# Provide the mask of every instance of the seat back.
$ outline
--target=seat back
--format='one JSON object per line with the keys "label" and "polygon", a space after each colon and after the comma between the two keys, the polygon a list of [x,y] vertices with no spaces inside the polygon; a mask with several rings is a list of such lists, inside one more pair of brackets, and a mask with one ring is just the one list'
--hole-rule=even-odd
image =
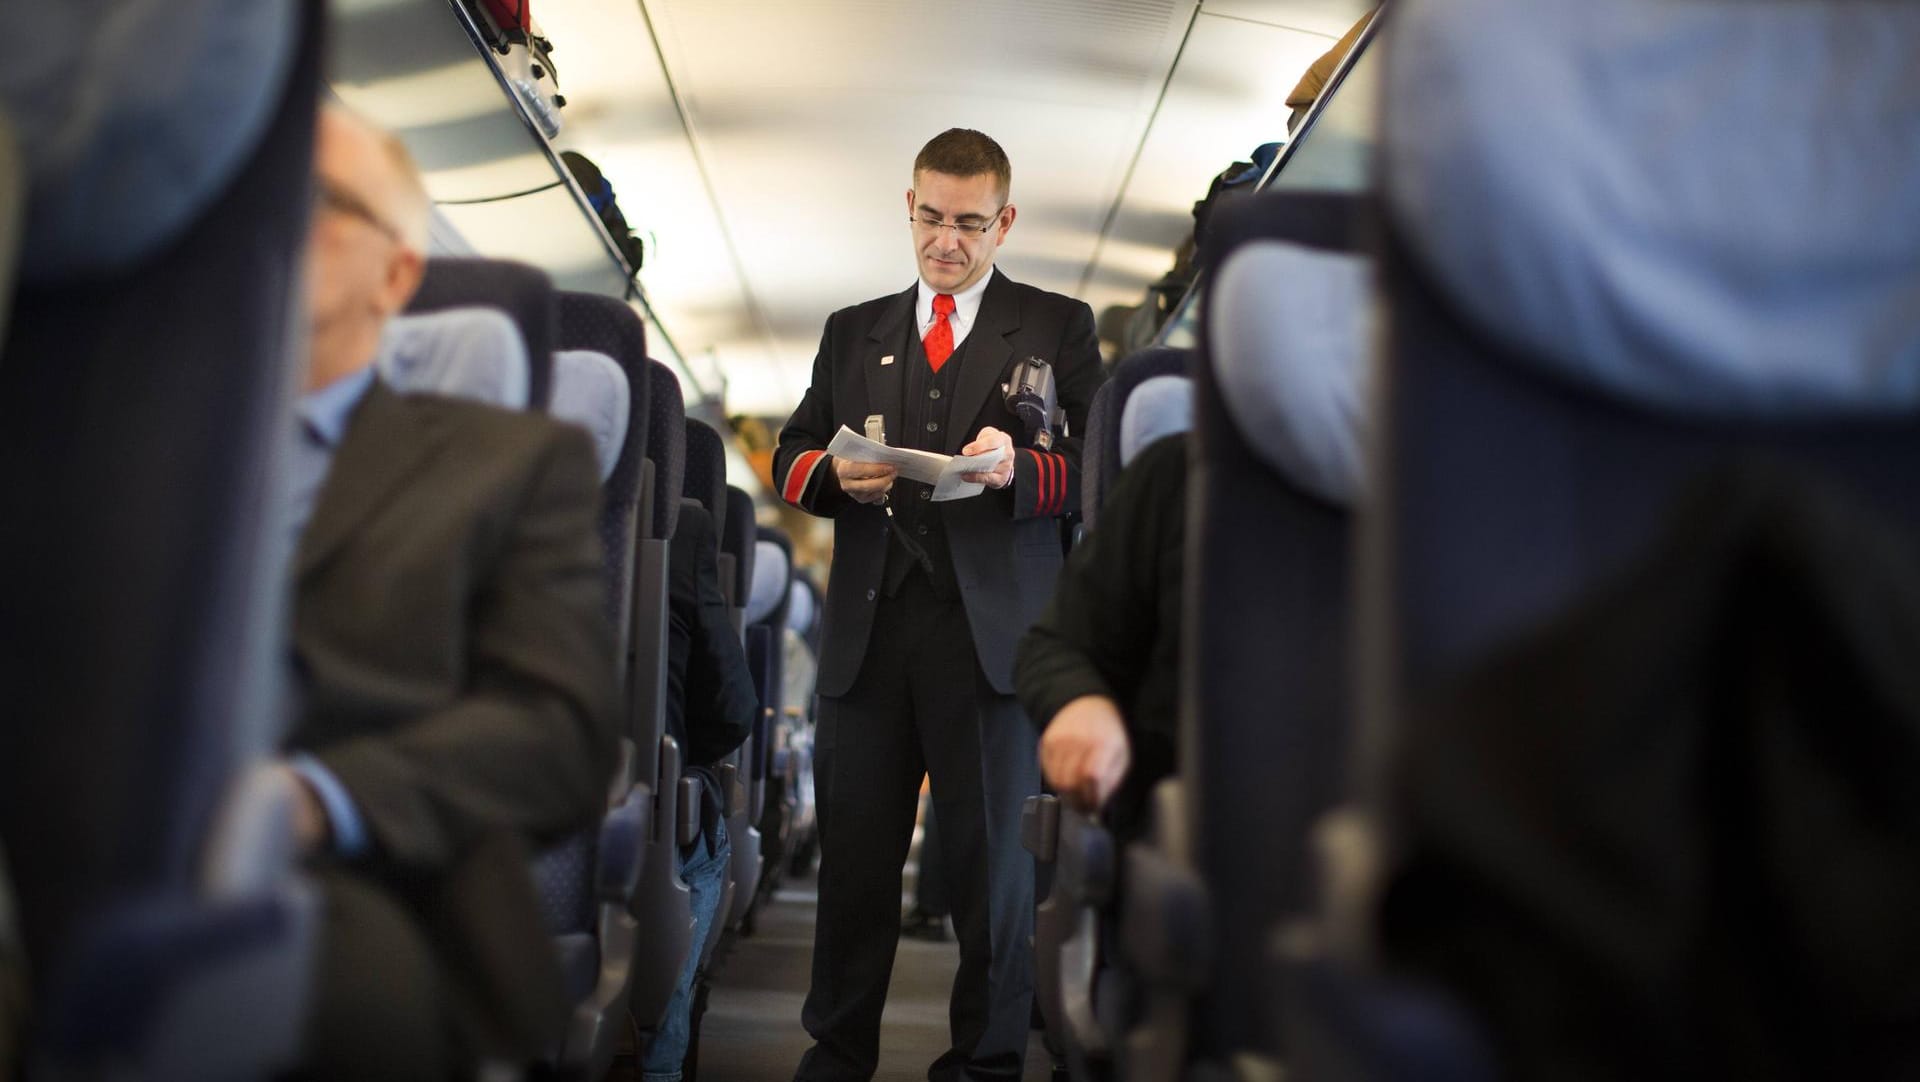
{"label": "seat back", "polygon": [[[44,1076],[261,1077],[292,1062],[303,1014],[315,905],[292,873],[291,790],[258,771],[279,740],[287,546],[275,462],[292,424],[291,402],[304,362],[306,330],[298,294],[310,196],[322,4],[268,5],[219,27],[179,11],[158,18],[193,56],[239,25],[275,20],[277,44],[228,68],[213,101],[260,110],[216,163],[143,109],[180,106],[178,85],[83,82],[87,62],[126,59],[100,46],[110,27],[94,6],[51,5],[33,17],[69,21],[68,30],[14,50],[0,90],[16,123],[58,123],[83,113],[102,130],[58,148],[22,136],[28,170],[46,166],[55,150],[108,157],[143,148],[199,177],[190,205],[145,244],[111,247],[102,264],[77,239],[53,232],[62,200],[78,198],[41,174],[29,195],[27,252],[0,362],[0,460],[9,463],[6,513],[0,516],[0,563],[15,572],[0,612],[0,687],[6,688],[6,722],[0,725],[0,845],[6,849],[36,1004],[30,1061]],[[155,193],[107,183],[71,210],[78,219],[121,219],[131,202]],[[53,108],[46,101],[71,91],[100,109]],[[117,143],[127,117],[140,145]]]}
{"label": "seat back", "polygon": [[755,543],[754,574],[747,605],[747,654],[760,705],[752,738],[754,752],[748,765],[748,817],[761,834],[761,881],[746,910],[750,918],[756,906],[769,897],[785,866],[792,820],[791,792],[777,781],[775,759],[791,742],[791,728],[783,716],[785,701],[785,635],[793,583],[791,545],[783,531],[759,526]]}
{"label": "seat back", "polygon": [[583,428],[592,438],[603,485],[618,466],[627,443],[631,404],[625,372],[611,357],[598,350],[562,350],[554,355],[554,385],[548,411],[551,416]]}
{"label": "seat back", "polygon": [[[1646,552],[1681,493],[1709,471],[1761,457],[1877,513],[1899,531],[1920,532],[1920,495],[1910,483],[1920,455],[1920,274],[1899,236],[1913,220],[1920,161],[1910,152],[1920,96],[1899,41],[1920,32],[1920,11],[1903,5],[1661,5],[1632,0],[1550,9],[1473,1],[1442,14],[1425,3],[1397,7],[1385,101],[1383,283],[1388,304],[1379,516],[1369,520],[1364,573],[1378,591],[1364,609],[1363,662],[1370,775],[1449,684],[1566,611],[1570,603]],[[1506,66],[1498,121],[1473,115],[1495,94],[1487,72]],[[1686,1033],[1708,1075],[1714,1033]],[[1771,134],[1782,123],[1820,136],[1783,144]],[[1493,205],[1500,212],[1465,230],[1458,219]],[[1611,136],[1604,156],[1581,141],[1604,129]],[[1489,30],[1468,43],[1453,19]],[[1771,908],[1771,899],[1740,899],[1744,913]],[[1658,124],[1616,123],[1654,113]],[[1607,858],[1629,868],[1637,853]]]}
{"label": "seat back", "polygon": [[1348,736],[1349,541],[1351,509],[1359,490],[1358,461],[1340,452],[1358,445],[1365,351],[1366,271],[1356,255],[1361,202],[1355,197],[1290,194],[1257,195],[1219,215],[1220,261],[1204,302],[1194,383],[1195,436],[1190,443],[1183,767],[1196,792],[1195,850],[1212,902],[1209,954],[1219,963],[1206,990],[1196,1045],[1204,1056],[1277,1055],[1279,982],[1263,953],[1278,923],[1309,913],[1315,900],[1308,846],[1311,825],[1344,791]]}
{"label": "seat back", "polygon": [[21,236],[23,229],[28,180],[11,120],[4,107],[0,104],[0,340],[4,340],[7,320],[13,300]]}
{"label": "seat back", "polygon": [[[662,363],[649,359],[645,367],[649,389],[642,499],[636,529],[639,537],[633,595],[633,633],[628,653],[631,681],[628,731],[635,744],[637,778],[643,781],[661,775],[659,745],[665,733],[669,543],[677,522],[686,466],[685,405],[678,381]],[[656,817],[657,827],[666,818]]]}
{"label": "seat back", "polygon": [[[765,737],[764,710],[754,729],[733,757],[739,783],[728,827],[734,843],[732,865],[734,886],[726,919],[727,928],[735,928],[745,917],[757,893],[760,874],[761,838],[757,825],[757,802],[763,799],[764,786],[758,796],[752,780],[754,768],[761,760]],[[752,500],[745,491],[729,485],[725,489],[721,526],[722,574],[732,576],[730,587],[735,625],[746,642],[745,614],[755,570],[757,530]],[[725,562],[731,556],[731,572]]]}
{"label": "seat back", "polygon": [[405,393],[423,393],[465,398],[513,410],[527,409],[530,365],[524,341],[511,318],[494,308],[464,307],[393,318],[384,332],[377,367],[380,378],[390,386]]}
{"label": "seat back", "polygon": [[687,423],[681,386],[667,366],[649,359],[646,368],[650,387],[646,455],[648,467],[640,513],[637,569],[634,582],[630,732],[635,746],[635,778],[644,783],[649,779],[659,797],[636,909],[641,927],[630,1006],[636,1026],[652,1028],[663,1018],[689,955],[701,947],[693,943],[690,893],[677,871],[677,854],[685,829],[684,815],[697,815],[702,790],[698,779],[682,778],[683,751],[666,733],[670,542],[677,525],[687,465]]}
{"label": "seat back", "polygon": [[734,561],[731,584],[727,588],[737,616],[736,623],[744,629],[746,607],[752,587],[756,552],[757,530],[752,499],[744,490],[729,485],[724,487],[724,498],[717,515],[722,555],[733,555]]}
{"label": "seat back", "polygon": [[554,291],[550,278],[537,268],[512,261],[476,258],[438,257],[429,260],[423,281],[408,306],[408,313],[429,313],[457,307],[485,306],[500,310],[513,319],[523,338],[529,362],[528,407],[545,411],[551,395],[554,331]]}
{"label": "seat back", "polygon": [[753,670],[761,708],[753,736],[755,754],[750,765],[750,815],[757,824],[763,816],[766,784],[777,728],[783,707],[783,640],[793,579],[791,542],[782,530],[757,526],[751,586],[745,616],[747,623],[747,654]]}
{"label": "seat back", "polygon": [[[639,927],[633,912],[646,857],[654,790],[649,780],[636,784],[612,761],[605,772],[614,782],[614,806],[596,829],[584,832],[542,853],[535,864],[535,878],[575,1010],[568,1031],[554,1059],[565,1071],[584,1070],[587,1077],[601,1077],[612,1062],[625,1027]],[[606,353],[582,349],[555,353],[550,415],[585,428],[594,438],[603,484],[600,532],[605,546],[607,614],[621,633],[620,667],[624,678],[626,631],[632,587],[632,549],[635,514],[631,481],[640,443],[628,422],[636,417],[644,424],[646,412],[633,410],[626,371]],[[629,481],[626,500],[618,499],[609,490],[611,479],[624,470]]]}
{"label": "seat back", "polygon": [[[622,675],[630,674],[634,615],[634,580],[642,516],[651,518],[653,509],[642,502],[651,499],[651,468],[646,455],[652,411],[652,382],[646,350],[644,322],[627,305],[606,296],[564,291],[556,295],[556,348],[561,351],[594,350],[612,359],[628,388],[626,434],[611,468],[604,476],[600,536],[614,596],[610,612],[618,632]],[[565,393],[556,371],[555,395]],[[622,681],[627,696],[633,695],[629,681]]]}
{"label": "seat back", "polygon": [[1151,378],[1142,383],[1128,399],[1121,413],[1118,464],[1124,469],[1140,451],[1158,440],[1188,431],[1192,426],[1192,389],[1189,377],[1168,375]]}
{"label": "seat back", "polygon": [[1127,402],[1136,387],[1155,377],[1186,374],[1192,351],[1171,347],[1153,346],[1128,356],[1115,365],[1110,379],[1103,384],[1090,408],[1082,465],[1082,518],[1089,530],[1096,527],[1098,513],[1120,469],[1120,421]]}
{"label": "seat back", "polygon": [[[634,532],[636,521],[633,479],[639,446],[629,426],[634,417],[625,370],[606,354],[592,350],[563,350],[554,356],[555,378],[549,412],[557,419],[573,422],[593,435],[602,481],[602,499],[599,526],[607,592],[606,613],[618,639],[617,665],[621,688],[627,687],[627,652],[630,636]],[[611,480],[625,466],[629,484],[623,500],[610,492]],[[644,422],[644,411],[637,415]]]}
{"label": "seat back", "polygon": [[[689,420],[685,425],[686,465],[681,495],[698,502],[713,518],[717,539],[721,540],[722,553],[728,552],[724,542],[727,501],[726,466],[723,442],[718,433],[703,421]],[[731,604],[738,604],[742,596],[735,589],[728,576],[723,574],[721,587]]]}
{"label": "seat back", "polygon": [[[1387,288],[1391,312],[1384,479],[1390,508],[1379,566],[1390,599],[1377,630],[1392,686],[1416,695],[1563,605],[1576,591],[1644,546],[1676,491],[1707,465],[1753,450],[1801,464],[1906,522],[1920,509],[1905,476],[1920,388],[1920,273],[1878,205],[1911,219],[1920,161],[1899,150],[1920,104],[1893,36],[1916,31],[1917,10],[1799,3],[1679,12],[1637,0],[1616,0],[1595,13],[1592,37],[1570,33],[1563,17],[1506,29],[1485,44],[1518,55],[1560,55],[1571,67],[1529,70],[1526,108],[1494,125],[1470,115],[1475,96],[1440,103],[1420,97],[1437,80],[1465,70],[1468,45],[1440,18],[1419,8],[1397,37],[1431,44],[1437,55],[1394,65],[1387,80]],[[1571,71],[1629,72],[1634,101],[1687,101],[1674,130],[1715,131],[1713,143],[1769,160],[1763,176],[1697,142],[1675,147],[1582,104]],[[1658,44],[1684,28],[1750,98],[1730,85],[1700,95],[1707,70]],[[1618,134],[1603,176],[1581,175],[1592,148],[1567,161],[1555,155],[1602,125]],[[1817,144],[1776,145],[1774,106],[1824,133]],[[1469,236],[1448,218],[1496,203],[1503,212]],[[1801,96],[1787,71],[1803,72],[1822,93]],[[1814,74],[1836,65],[1885,78]],[[1602,209],[1633,229],[1589,223]],[[1483,77],[1462,84],[1470,95],[1492,94]]]}

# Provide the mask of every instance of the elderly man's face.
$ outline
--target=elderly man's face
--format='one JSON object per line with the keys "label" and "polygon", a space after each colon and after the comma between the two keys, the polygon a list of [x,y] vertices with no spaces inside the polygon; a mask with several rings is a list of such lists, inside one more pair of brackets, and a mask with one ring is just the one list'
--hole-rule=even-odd
{"label": "elderly man's face", "polygon": [[418,259],[408,251],[393,217],[397,184],[391,164],[374,135],[325,110],[320,117],[315,164],[316,202],[308,246],[308,286],[310,315],[316,334],[362,322],[381,325],[406,299],[394,297],[405,259]]}

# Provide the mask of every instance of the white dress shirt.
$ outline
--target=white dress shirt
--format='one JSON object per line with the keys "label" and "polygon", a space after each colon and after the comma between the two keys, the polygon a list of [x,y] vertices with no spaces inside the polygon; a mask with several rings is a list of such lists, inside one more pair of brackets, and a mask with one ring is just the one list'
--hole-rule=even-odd
{"label": "white dress shirt", "polygon": [[[954,294],[955,310],[948,318],[953,338],[954,349],[958,350],[975,322],[985,289],[995,272],[991,267],[979,280],[962,292]],[[934,321],[933,299],[939,292],[920,279],[916,304],[916,314],[920,338],[924,340]]]}

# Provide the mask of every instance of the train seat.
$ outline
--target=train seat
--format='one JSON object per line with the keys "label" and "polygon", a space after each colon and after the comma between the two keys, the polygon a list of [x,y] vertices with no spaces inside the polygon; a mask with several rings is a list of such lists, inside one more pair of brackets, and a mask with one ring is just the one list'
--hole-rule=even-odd
{"label": "train seat", "polygon": [[759,885],[744,914],[740,929],[742,935],[752,935],[754,915],[783,878],[794,818],[793,786],[779,768],[786,766],[781,750],[792,746],[793,720],[786,714],[785,637],[794,583],[791,540],[780,530],[758,526],[752,584],[747,605],[747,655],[762,705],[754,734],[755,752],[748,771],[749,817],[761,834]]}
{"label": "train seat", "polygon": [[[556,1059],[563,1068],[603,1075],[613,1058],[626,1003],[638,929],[630,912],[646,851],[640,843],[651,815],[651,789],[622,786],[602,824],[539,853],[531,870],[575,1011]],[[384,377],[404,393],[454,394],[509,409],[525,403],[527,362],[523,340],[512,321],[496,309],[449,309],[399,318],[379,362]],[[590,351],[566,351],[554,356],[550,414],[589,430],[605,476],[618,461],[627,444],[628,395],[624,375],[610,357]],[[619,588],[611,577],[606,583],[610,602]],[[618,764],[607,763],[610,780]]]}
{"label": "train seat", "polygon": [[527,407],[545,411],[551,394],[554,329],[554,290],[550,278],[537,268],[512,261],[464,257],[436,257],[428,260],[425,276],[406,309],[410,313],[430,313],[449,308],[479,306],[495,308],[511,317],[522,334],[529,362]]}
{"label": "train seat", "polygon": [[465,307],[395,317],[385,330],[376,364],[380,376],[388,385],[409,393],[429,393],[468,398],[520,411],[527,407],[530,365],[524,340],[514,322],[505,313],[493,308]]}
{"label": "train seat", "polygon": [[1184,375],[1164,375],[1150,378],[1141,383],[1126,400],[1120,418],[1118,461],[1123,470],[1140,451],[1158,440],[1189,431],[1192,424],[1192,389],[1190,379]]}
{"label": "train seat", "polygon": [[574,349],[557,352],[554,358],[554,382],[548,410],[553,417],[577,424],[593,436],[603,484],[613,475],[629,445],[629,422],[631,414],[631,399],[627,377],[623,369],[607,354],[592,349]]}
{"label": "train seat", "polygon": [[[563,291],[556,298],[555,331],[559,351],[596,350],[614,363],[630,393],[602,399],[609,407],[624,404],[626,436],[611,467],[603,462],[603,505],[600,533],[613,593],[609,615],[617,629],[623,697],[631,714],[631,658],[634,612],[634,584],[642,502],[651,499],[649,485],[652,468],[646,457],[650,414],[651,379],[648,370],[644,324],[630,308],[615,299],[598,295]],[[624,734],[629,758],[635,754],[630,734]],[[626,774],[633,780],[631,761]],[[638,779],[651,786],[653,778]],[[556,394],[563,389],[556,381]]]}
{"label": "train seat", "polygon": [[692,942],[693,920],[689,891],[678,870],[677,852],[697,825],[702,788],[697,778],[683,778],[683,750],[666,731],[670,543],[677,527],[689,456],[684,398],[678,381],[666,366],[649,358],[644,368],[649,385],[648,426],[634,580],[629,734],[635,749],[634,778],[651,779],[657,803],[636,913],[643,931],[630,1008],[636,1026],[652,1030],[664,1016],[689,953],[699,948]]}
{"label": "train seat", "polygon": [[[108,137],[129,117],[139,139],[71,143],[63,149],[101,153],[78,176],[29,187],[24,261],[0,360],[0,459],[12,464],[0,530],[0,560],[13,574],[0,618],[0,686],[6,687],[6,723],[0,726],[0,836],[14,890],[34,1020],[21,1066],[34,1077],[266,1078],[294,1064],[305,1012],[319,899],[294,868],[292,783],[267,764],[280,737],[286,555],[274,462],[304,361],[300,271],[310,195],[324,4],[195,4],[193,14],[150,3],[107,20],[99,3],[26,10],[1,92],[16,123],[87,119]],[[208,85],[245,100],[246,119],[211,133],[218,148],[185,137],[174,111],[181,92]],[[155,89],[142,83],[263,20],[279,24],[271,44],[226,68],[188,65],[180,80]],[[189,185],[128,191],[127,204],[83,195],[135,175],[104,164],[135,149],[158,152]],[[105,111],[46,105],[24,111],[17,96],[83,91]],[[114,31],[144,26],[173,48],[95,48]],[[48,165],[52,149],[22,142],[28,169]],[[179,195],[171,211],[131,204]],[[63,22],[82,36],[33,33]],[[230,9],[231,20],[204,21],[211,7]]]}
{"label": "train seat", "polygon": [[[588,1078],[601,1078],[610,1067],[623,1034],[640,928],[633,912],[646,857],[653,810],[653,786],[631,782],[630,761],[608,766],[613,785],[612,806],[598,831],[583,834],[538,857],[535,876],[576,1007],[557,1060],[564,1070],[584,1069]],[[591,350],[563,350],[555,355],[550,414],[581,425],[594,436],[604,483],[624,467],[631,474],[643,437],[628,426],[634,415],[626,372],[609,355]],[[603,499],[601,535],[627,543],[623,551],[608,553],[608,568],[631,567],[633,504]],[[629,575],[608,574],[608,613],[624,612],[620,600],[631,590]]]}
{"label": "train seat", "polygon": [[[758,890],[762,841],[754,809],[753,772],[761,760],[763,725],[759,725],[734,754],[737,783],[728,785],[732,803],[729,826],[732,843],[732,891],[726,902],[724,926],[734,930],[744,918]],[[721,532],[722,556],[733,556],[731,593],[736,620],[745,641],[746,602],[751,591],[757,555],[755,514],[751,497],[741,488],[727,485]],[[728,572],[723,562],[723,575]]]}
{"label": "train seat", "polygon": [[[1920,94],[1900,42],[1920,32],[1920,11],[1900,5],[1663,5],[1624,0],[1563,11],[1518,7],[1474,1],[1463,6],[1417,3],[1397,9],[1384,108],[1384,282],[1389,314],[1378,519],[1369,519],[1365,575],[1381,592],[1365,616],[1362,668],[1379,699],[1367,712],[1369,773],[1390,779],[1398,802],[1461,779],[1415,759],[1449,696],[1563,621],[1619,598],[1653,553],[1667,551],[1674,509],[1737,494],[1760,473],[1764,498],[1843,502],[1909,541],[1920,525],[1912,474],[1920,458],[1920,334],[1914,261],[1897,238],[1911,221],[1920,161],[1907,151]],[[1672,1065],[1662,1033],[1634,1022],[1670,1003],[1663,990],[1634,984],[1637,994],[1584,996],[1553,1041],[1597,1077],[1619,1076],[1623,1055],[1638,1078]],[[1790,894],[1736,887],[1737,847],[1715,847],[1695,872],[1713,879],[1710,896],[1742,901],[1686,910],[1751,966],[1786,965],[1805,945],[1789,934],[1740,941],[1747,914],[1790,905]],[[1697,1075],[1749,1073],[1729,1065],[1775,1043],[1784,1027],[1759,1025],[1752,1039],[1725,1040],[1745,1009],[1736,998],[1709,997],[1677,1034]],[[1375,829],[1441,869],[1487,851],[1437,843],[1447,802],[1387,804],[1373,806]],[[1512,819],[1515,830],[1563,830],[1537,885],[1564,884],[1568,864],[1606,844],[1612,869],[1636,868],[1653,847],[1599,842],[1591,817]],[[1469,991],[1508,1072],[1552,1073],[1539,1059],[1509,1059],[1539,1034],[1455,972],[1448,986]],[[1772,1012],[1810,1041],[1835,1018],[1794,979],[1771,979]],[[1715,745],[1737,756],[1748,749],[1727,737],[1778,723],[1750,702],[1729,710]],[[1568,928],[1569,908],[1518,903],[1513,927]],[[1732,810],[1725,789],[1693,796],[1763,838],[1769,816]],[[1568,1000],[1559,976],[1531,990],[1527,1010],[1542,1019]],[[1587,862],[1580,894],[1606,905],[1621,881]],[[1820,738],[1842,748],[1860,736],[1857,713],[1838,711]],[[1708,987],[1711,965],[1685,963],[1661,987]],[[1658,952],[1668,924],[1636,926],[1632,950]],[[1543,687],[1540,706],[1579,703],[1577,686]],[[1475,116],[1491,98],[1490,71],[1501,70],[1502,116]],[[1557,788],[1551,754],[1540,754],[1536,786]],[[1684,811],[1660,831],[1671,839],[1695,830]],[[1637,877],[1629,890],[1663,901],[1674,896]],[[1867,1077],[1836,1058],[1814,1073]],[[1484,783],[1500,775],[1484,757],[1469,766]],[[1592,1022],[1624,1019],[1597,1045]],[[1494,28],[1470,44],[1460,30],[1469,22]],[[1649,696],[1648,715],[1671,708],[1672,695]],[[1557,783],[1579,793],[1599,772]],[[1673,790],[1636,790],[1635,801],[1671,797]],[[1441,103],[1429,88],[1461,75]],[[1646,665],[1667,665],[1674,655],[1648,650]],[[1581,140],[1608,131],[1605,154]],[[1908,614],[1885,613],[1890,638]],[[1697,674],[1675,671],[1675,694]],[[1507,878],[1483,863],[1488,884]]]}
{"label": "train seat", "polygon": [[1088,426],[1083,443],[1082,481],[1082,520],[1088,530],[1095,528],[1099,508],[1112,488],[1114,479],[1120,468],[1119,457],[1120,419],[1126,400],[1138,385],[1157,376],[1186,374],[1192,351],[1168,347],[1150,347],[1124,358],[1115,365],[1109,379],[1102,384],[1089,408]]}
{"label": "train seat", "polygon": [[[1096,985],[1102,980],[1097,914],[1115,895],[1114,840],[1104,825],[1044,795],[1030,798],[1023,819],[1023,843],[1053,872],[1035,919],[1036,997],[1048,1029],[1049,1046],[1076,1063],[1105,1062],[1111,1044],[1094,1008]],[[1083,520],[1092,528],[1114,477],[1147,443],[1191,428],[1192,398],[1187,369],[1191,351],[1157,347],[1130,356],[1117,365],[1113,378],[1101,386],[1091,410],[1086,450],[1090,481],[1082,481]]]}
{"label": "train seat", "polygon": [[76,0],[10,12],[21,47],[11,50],[0,81],[0,101],[8,106],[31,182],[33,213],[25,223],[21,271],[32,280],[72,281],[124,273],[153,258],[210,215],[277,121],[282,93],[303,49],[304,22],[299,5],[238,0],[189,0],[185,3]]}
{"label": "train seat", "polygon": [[1364,489],[1359,453],[1370,350],[1371,272],[1360,250],[1360,199],[1326,194],[1259,194],[1220,214],[1217,274],[1204,300],[1195,373],[1195,437],[1190,443],[1188,567],[1194,569],[1185,649],[1191,676],[1183,719],[1197,755],[1182,764],[1179,779],[1187,787],[1189,850],[1209,901],[1202,927],[1179,930],[1179,906],[1161,907],[1150,897],[1130,900],[1148,910],[1166,908],[1161,938],[1199,935],[1196,953],[1215,962],[1198,1011],[1193,1053],[1218,1063],[1282,1057],[1281,974],[1270,948],[1277,930],[1315,910],[1310,840],[1316,820],[1344,794],[1349,735],[1348,648],[1351,521]]}

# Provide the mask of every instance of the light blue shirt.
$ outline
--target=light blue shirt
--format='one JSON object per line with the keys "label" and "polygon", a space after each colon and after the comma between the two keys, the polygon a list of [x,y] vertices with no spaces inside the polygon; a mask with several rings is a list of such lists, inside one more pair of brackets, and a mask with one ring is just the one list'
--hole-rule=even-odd
{"label": "light blue shirt", "polygon": [[[292,469],[289,530],[297,553],[299,538],[309,522],[329,472],[332,459],[345,434],[352,415],[375,381],[375,368],[371,365],[301,397],[296,406],[298,429],[291,458]],[[321,801],[330,825],[335,853],[350,858],[365,854],[369,844],[365,823],[347,790],[334,773],[309,754],[301,753],[290,758],[289,766],[309,784]]]}

